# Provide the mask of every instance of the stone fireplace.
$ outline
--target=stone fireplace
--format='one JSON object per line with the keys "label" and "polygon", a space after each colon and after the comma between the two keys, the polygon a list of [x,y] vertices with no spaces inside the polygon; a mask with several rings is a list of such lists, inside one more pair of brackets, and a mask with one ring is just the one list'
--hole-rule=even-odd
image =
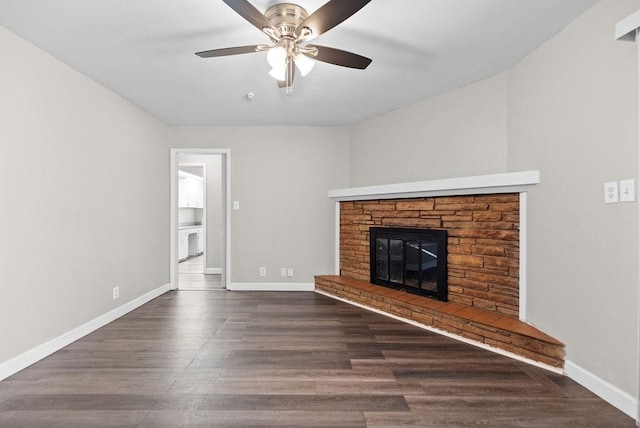
{"label": "stone fireplace", "polygon": [[[527,191],[539,181],[539,171],[522,172],[335,190],[328,194],[336,203],[337,262],[335,275],[315,276],[316,291],[375,309],[465,340],[498,352],[506,352],[553,367],[562,367],[564,363],[564,344],[526,323],[526,213]],[[406,240],[396,239],[395,249],[391,249],[394,229],[438,230],[445,238],[446,254],[438,254],[438,261],[446,259],[446,301],[430,298],[415,292],[415,288],[434,290],[433,257],[419,258],[415,254],[434,252],[433,244],[410,236]],[[396,261],[401,252],[405,257],[408,244],[413,250],[412,260]],[[380,230],[383,234],[380,244],[384,256],[379,260],[373,248],[377,246]],[[386,284],[393,283],[392,289],[379,285],[376,277]],[[416,283],[416,277],[422,266],[426,271]]]}
{"label": "stone fireplace", "polygon": [[518,318],[519,311],[519,193],[501,194],[452,196],[388,200],[346,201],[340,203],[340,274],[357,279],[370,280],[371,275],[370,242],[370,228],[426,228],[447,231],[447,270],[448,300]]}

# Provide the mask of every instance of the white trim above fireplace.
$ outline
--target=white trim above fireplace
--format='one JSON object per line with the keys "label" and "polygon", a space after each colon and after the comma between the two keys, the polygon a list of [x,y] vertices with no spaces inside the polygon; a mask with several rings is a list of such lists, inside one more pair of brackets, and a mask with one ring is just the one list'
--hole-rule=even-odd
{"label": "white trim above fireplace", "polygon": [[336,202],[344,201],[428,197],[441,196],[454,196],[474,194],[519,193],[525,192],[540,181],[540,171],[535,170],[531,171],[516,172],[454,178],[415,182],[413,182],[330,190],[328,196]]}

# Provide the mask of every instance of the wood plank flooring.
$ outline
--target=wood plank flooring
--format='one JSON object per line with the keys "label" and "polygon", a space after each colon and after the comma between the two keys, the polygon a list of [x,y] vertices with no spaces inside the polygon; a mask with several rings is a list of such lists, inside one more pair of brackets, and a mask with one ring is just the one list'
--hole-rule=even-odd
{"label": "wood plank flooring", "polygon": [[216,426],[243,427],[266,426],[289,427],[396,427],[401,426],[450,427],[486,426],[499,427],[635,427],[635,421],[567,378],[311,292],[286,293],[276,292],[179,291],[169,292],[0,383],[0,427],[139,427]]}
{"label": "wood plank flooring", "polygon": [[181,290],[219,290],[224,288],[221,279],[221,275],[217,274],[203,274],[204,270],[204,254],[196,257],[191,258],[179,263],[178,268],[178,288]]}

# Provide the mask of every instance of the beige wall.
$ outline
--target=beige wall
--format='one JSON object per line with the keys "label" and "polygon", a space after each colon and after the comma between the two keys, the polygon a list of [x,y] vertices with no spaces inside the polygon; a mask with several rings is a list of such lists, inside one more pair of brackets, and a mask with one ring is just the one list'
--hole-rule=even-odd
{"label": "beige wall", "polygon": [[421,102],[364,122],[351,127],[350,172],[352,186],[384,184],[477,175],[506,171],[506,143],[507,139],[506,118],[507,101],[506,76],[502,74],[494,77]]}
{"label": "beige wall", "polygon": [[[231,200],[240,202],[240,210],[231,210],[231,271],[229,276],[231,283],[313,283],[313,275],[334,272],[334,204],[326,197],[329,189],[348,187],[348,130],[344,127],[176,127],[171,129],[171,147],[176,148],[227,148],[231,150]],[[294,278],[282,278],[279,271],[283,267],[294,268]],[[267,267],[267,276],[259,277],[259,267]]]}
{"label": "beige wall", "polygon": [[529,194],[529,230],[527,314],[530,322],[566,342],[568,359],[632,395],[636,396],[637,366],[637,311],[636,263],[637,203],[604,205],[603,182],[636,177],[636,89],[635,44],[613,40],[614,25],[640,7],[640,0],[606,0],[598,4],[509,72],[509,131],[508,166],[511,171],[534,169],[541,170],[541,183]]}
{"label": "beige wall", "polygon": [[[166,126],[113,93],[0,27],[0,147],[0,283],[3,287],[0,302],[0,324],[7,327],[0,332],[0,363],[67,332],[117,307],[169,282],[169,157]],[[120,298],[114,302],[111,295],[113,286],[120,286]]]}

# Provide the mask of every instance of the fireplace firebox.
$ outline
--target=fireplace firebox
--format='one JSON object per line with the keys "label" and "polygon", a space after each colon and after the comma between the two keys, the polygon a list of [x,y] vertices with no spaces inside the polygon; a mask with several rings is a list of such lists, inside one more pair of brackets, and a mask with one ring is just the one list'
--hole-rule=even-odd
{"label": "fireplace firebox", "polygon": [[411,228],[398,228],[370,227],[370,267],[371,283],[437,299],[443,301],[447,301],[447,231],[443,230]]}

